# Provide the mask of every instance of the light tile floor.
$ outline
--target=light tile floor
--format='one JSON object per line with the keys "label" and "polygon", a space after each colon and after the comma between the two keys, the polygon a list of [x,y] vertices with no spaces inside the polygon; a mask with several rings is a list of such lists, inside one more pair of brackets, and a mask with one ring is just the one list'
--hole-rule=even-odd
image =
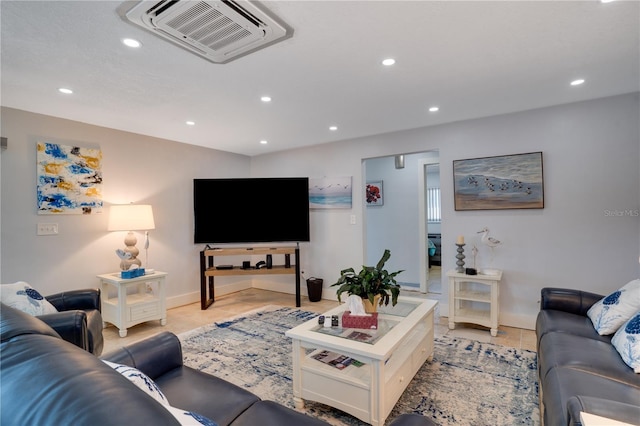
{"label": "light tile floor", "polygon": [[[134,326],[128,329],[127,337],[120,338],[116,327],[109,324],[103,331],[105,342],[103,354],[113,350],[165,330],[178,334],[205,325],[222,320],[269,305],[295,307],[295,295],[256,289],[249,289],[238,292],[217,297],[215,303],[206,310],[201,310],[199,302],[167,310],[167,326],[159,326],[159,321],[152,321]],[[454,336],[503,345],[520,349],[535,350],[536,339],[534,331],[510,327],[500,326],[498,336],[492,337],[487,328],[471,325],[465,326],[458,324],[455,330],[449,330],[446,316],[441,318],[436,311],[436,320],[435,333],[436,337],[445,335]],[[301,309],[322,313],[338,305],[338,302],[324,299],[318,302],[310,302],[306,297],[302,297]],[[409,295],[415,297],[426,297],[438,300],[443,295],[439,294],[425,294],[403,290],[403,295]]]}

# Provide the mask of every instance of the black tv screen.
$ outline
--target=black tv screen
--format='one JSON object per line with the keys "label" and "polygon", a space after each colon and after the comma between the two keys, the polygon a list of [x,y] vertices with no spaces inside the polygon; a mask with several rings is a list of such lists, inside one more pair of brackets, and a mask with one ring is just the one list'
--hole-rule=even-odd
{"label": "black tv screen", "polygon": [[293,242],[306,242],[310,241],[308,181],[308,177],[290,177],[288,178],[240,178],[194,179],[194,243],[199,244],[232,243]]}

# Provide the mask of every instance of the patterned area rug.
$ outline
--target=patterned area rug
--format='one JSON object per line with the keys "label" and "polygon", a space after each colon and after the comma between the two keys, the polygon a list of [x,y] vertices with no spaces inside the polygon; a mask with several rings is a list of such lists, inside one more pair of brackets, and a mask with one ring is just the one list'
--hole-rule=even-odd
{"label": "patterned area rug", "polygon": [[[539,425],[538,393],[535,352],[510,348],[492,344],[445,336],[436,339],[433,361],[425,363],[399,400],[386,423],[401,413],[414,412],[430,418],[440,425]],[[265,400],[274,400],[293,409],[291,340],[284,335],[285,331],[318,315],[304,310],[272,306],[200,328],[179,335],[182,345],[186,365],[220,377],[247,389]],[[320,418],[334,425],[366,425],[350,415],[322,404],[305,401],[306,414]]]}

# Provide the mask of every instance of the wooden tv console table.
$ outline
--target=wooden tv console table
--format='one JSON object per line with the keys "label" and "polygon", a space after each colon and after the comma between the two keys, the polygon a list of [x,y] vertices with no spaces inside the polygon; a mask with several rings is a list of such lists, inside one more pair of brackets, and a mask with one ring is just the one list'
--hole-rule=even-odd
{"label": "wooden tv console table", "polygon": [[[274,275],[295,274],[296,307],[301,307],[300,290],[300,264],[299,247],[292,247],[278,247],[274,248],[262,247],[220,248],[207,248],[200,252],[201,284],[201,310],[205,310],[215,301],[214,290],[214,277],[219,276],[264,275]],[[217,269],[214,263],[214,257],[219,256],[252,256],[261,255],[265,256],[268,254],[273,255],[289,255],[293,254],[295,257],[295,263],[287,267],[283,264],[273,264],[271,268],[267,270],[266,266],[256,270],[255,265],[249,269],[244,269],[240,266],[235,266],[231,269]]]}

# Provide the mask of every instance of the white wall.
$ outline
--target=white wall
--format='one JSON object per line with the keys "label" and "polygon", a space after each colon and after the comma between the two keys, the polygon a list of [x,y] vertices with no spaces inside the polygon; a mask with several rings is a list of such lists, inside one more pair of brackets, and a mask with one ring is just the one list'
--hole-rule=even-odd
{"label": "white wall", "polygon": [[[124,247],[124,232],[107,232],[109,205],[133,202],[153,205],[156,230],[150,231],[149,266],[169,273],[167,284],[168,302],[170,306],[199,300],[199,252],[204,246],[193,244],[193,219],[192,178],[245,176],[249,174],[249,157],[124,132],[2,107],[2,132],[9,140],[9,147],[1,156],[2,187],[1,220],[2,283],[24,280],[46,294],[72,289],[98,286],[96,275],[119,270],[119,260],[114,253],[115,249]],[[100,146],[103,156],[103,195],[105,207],[102,214],[84,215],[38,215],[36,201],[36,142],[43,140],[78,146]],[[36,236],[36,223],[59,223],[59,236]],[[142,250],[143,234],[138,233],[138,248]],[[140,256],[144,262],[144,249]]]}
{"label": "white wall", "polygon": [[[505,269],[500,294],[502,324],[533,328],[537,311],[540,289],[546,286],[577,288],[600,293],[610,292],[640,275],[638,262],[640,218],[631,214],[615,218],[605,212],[637,211],[640,207],[640,149],[638,93],[609,98],[368,137],[252,158],[252,174],[268,176],[288,173],[315,176],[353,176],[353,188],[362,188],[361,159],[411,152],[439,150],[443,214],[442,235],[442,259],[444,272],[455,267],[455,236],[464,234],[468,244],[479,243],[478,231],[486,225],[504,244],[495,253],[493,266]],[[538,210],[507,210],[456,212],[453,206],[452,161],[459,159],[530,152],[542,151],[544,164],[545,208]],[[333,290],[326,287],[337,279],[342,268],[361,265],[364,258],[362,227],[363,209],[363,191],[353,190],[353,210],[329,210],[311,213],[312,241],[303,253],[304,268],[325,279],[325,297],[333,297]],[[488,250],[482,247],[478,260],[480,268],[488,262]],[[357,225],[350,225],[350,214],[357,216]],[[446,315],[449,307],[444,304],[441,312]]]}
{"label": "white wall", "polygon": [[[429,150],[439,150],[443,211],[443,271],[455,267],[455,235],[464,234],[470,244],[485,225],[505,244],[495,252],[495,266],[505,270],[501,294],[501,324],[532,327],[542,286],[561,286],[608,293],[640,275],[640,217],[631,215],[614,216],[610,213],[640,210],[640,137],[638,128],[639,104],[638,93],[597,100],[356,139],[251,158],[5,108],[1,109],[2,135],[9,138],[9,149],[1,154],[1,282],[23,280],[33,283],[45,293],[97,285],[96,274],[117,270],[118,261],[113,251],[122,245],[123,235],[106,232],[107,215],[73,216],[40,216],[36,214],[35,143],[44,139],[67,144],[100,145],[103,151],[104,198],[106,203],[142,202],[153,204],[157,230],[151,232],[150,266],[170,273],[168,289],[171,304],[199,299],[198,251],[203,247],[192,244],[192,179],[196,177],[245,176],[353,176],[353,188],[363,188],[362,159]],[[541,210],[519,210],[456,212],[453,208],[452,160],[527,152],[544,152],[545,208]],[[302,244],[301,262],[306,277],[315,276],[325,279],[324,298],[336,297],[329,285],[337,279],[341,268],[361,265],[364,259],[363,236],[363,191],[354,190],[352,210],[312,210],[311,215],[311,242]],[[254,280],[254,285],[293,292],[290,275],[266,280]],[[36,237],[36,223],[56,221],[60,226],[60,236]],[[356,224],[350,224],[350,215],[356,215]]]}

